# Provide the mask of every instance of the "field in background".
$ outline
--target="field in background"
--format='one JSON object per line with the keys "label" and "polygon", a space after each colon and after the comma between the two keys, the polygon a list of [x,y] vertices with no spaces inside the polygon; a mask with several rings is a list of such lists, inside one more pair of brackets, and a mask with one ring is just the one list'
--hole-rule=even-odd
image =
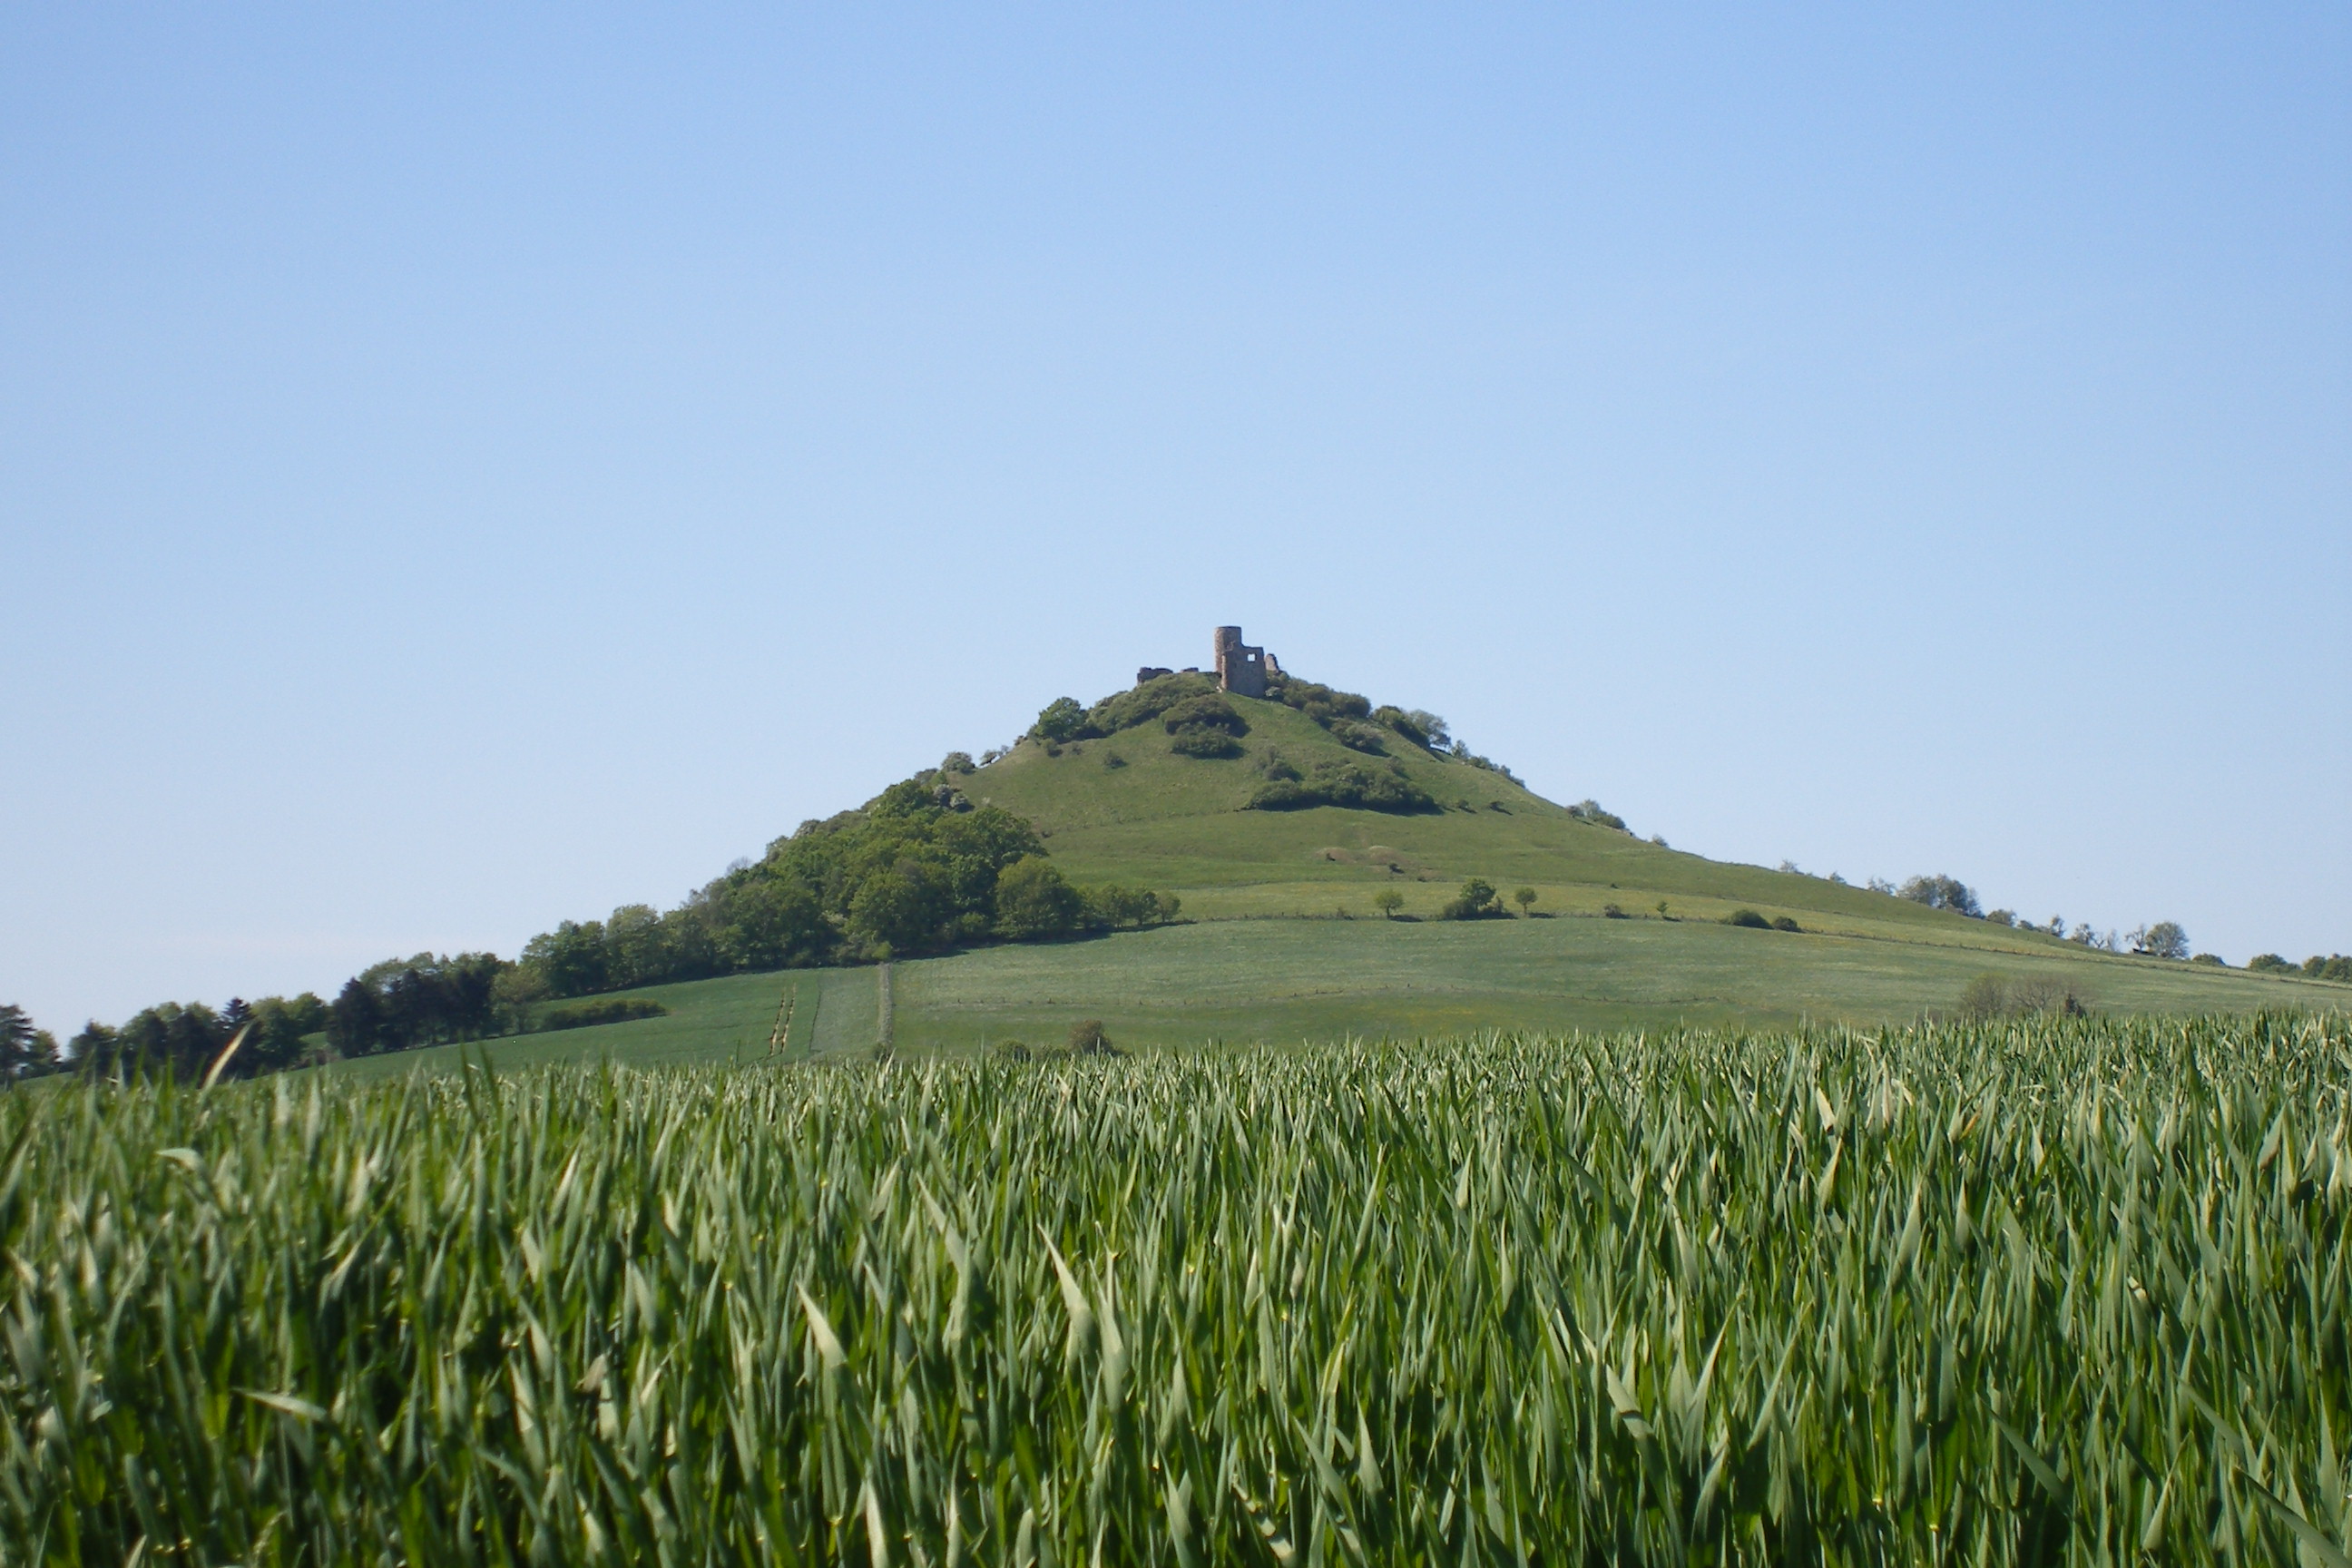
{"label": "field in background", "polygon": [[[1064,943],[1002,947],[895,964],[895,1038],[900,1049],[971,1050],[1007,1038],[1057,1045],[1077,1020],[1099,1018],[1118,1045],[1188,1047],[1210,1040],[1283,1042],[1417,1037],[1494,1027],[1552,1030],[1717,1025],[1770,1028],[1811,1020],[1897,1025],[1951,1009],[1969,980],[1981,973],[2063,980],[2099,1013],[2184,1015],[2280,1008],[2346,1010],[2352,987],[1991,940],[2006,934],[1956,918],[1874,937],[1751,931],[1708,922],[1565,918],[1450,923],[1389,921],[1370,918],[1227,920]],[[669,1016],[491,1042],[485,1047],[500,1067],[605,1057],[635,1065],[763,1059],[781,997],[799,990],[788,1056],[829,1055],[871,1047],[877,1029],[877,971],[858,967],[737,976],[635,991],[671,1008]],[[454,1067],[461,1049],[446,1047],[343,1063],[332,1071],[373,1075]]]}
{"label": "field in background", "polygon": [[174,1560],[263,1564],[395,1553],[407,1562],[1340,1563],[1816,1561],[2212,1564],[2342,1560],[2351,1426],[2352,1022],[2263,1018],[2234,1022],[2066,1021],[1916,1033],[1496,1039],[1273,1052],[1247,1048],[1019,1066],[965,1059],[425,1077],[376,1083],[318,1075],[187,1091],[82,1086],[0,1098],[0,1246],[5,1246],[0,1533],[27,1562],[117,1564],[173,1542]]}

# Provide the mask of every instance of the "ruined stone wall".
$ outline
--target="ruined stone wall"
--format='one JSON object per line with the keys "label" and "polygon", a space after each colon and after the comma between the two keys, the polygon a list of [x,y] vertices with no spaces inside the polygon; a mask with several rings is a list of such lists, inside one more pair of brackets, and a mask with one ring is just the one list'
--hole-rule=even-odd
{"label": "ruined stone wall", "polygon": [[1240,626],[1222,626],[1215,629],[1213,643],[1214,666],[1222,689],[1234,694],[1260,699],[1265,695],[1267,672],[1272,661],[1262,648],[1244,644]]}

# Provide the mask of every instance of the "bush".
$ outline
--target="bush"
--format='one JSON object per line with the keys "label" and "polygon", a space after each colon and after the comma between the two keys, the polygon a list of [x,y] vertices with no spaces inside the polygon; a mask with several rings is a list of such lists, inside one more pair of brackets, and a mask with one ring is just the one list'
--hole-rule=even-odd
{"label": "bush", "polygon": [[1125,758],[1115,751],[1105,751],[1100,763],[1106,771],[1117,771],[1129,765]]}
{"label": "bush", "polygon": [[1330,805],[1404,814],[1433,812],[1439,809],[1433,798],[1404,774],[1401,766],[1391,762],[1387,769],[1370,769],[1355,763],[1330,759],[1317,761],[1305,779],[1271,779],[1255,792],[1245,809],[1288,810]]}
{"label": "bush", "polygon": [[1989,972],[1971,980],[1962,993],[1955,1011],[1959,1017],[1977,1019],[2047,1015],[2079,1016],[2086,1015],[2084,1004],[2068,981],[2046,976],[2010,979]]}
{"label": "bush", "polygon": [[1211,692],[1188,698],[1168,709],[1162,718],[1163,728],[1171,734],[1192,732],[1217,731],[1231,736],[1240,736],[1248,733],[1248,724],[1222,693]]}
{"label": "bush", "polygon": [[660,1003],[642,997],[611,997],[551,1009],[540,1017],[538,1026],[541,1031],[555,1031],[666,1016],[669,1010]]}
{"label": "bush", "polygon": [[1601,909],[1601,914],[1604,919],[1614,920],[1622,920],[1629,918],[1623,909],[1614,902],[1604,903]]}
{"label": "bush", "polygon": [[1383,705],[1374,709],[1370,717],[1371,722],[1393,731],[1412,744],[1424,750],[1431,749],[1433,743],[1428,731],[1412,713],[1391,705]]}
{"label": "bush", "polygon": [[1459,921],[1500,918],[1507,916],[1493,885],[1481,878],[1472,877],[1463,883],[1456,896],[1441,908],[1438,919],[1449,921]]}
{"label": "bush", "polygon": [[1108,1036],[1101,1019],[1087,1019],[1073,1025],[1067,1037],[1066,1050],[1073,1056],[1123,1056]]}
{"label": "bush", "polygon": [[2262,953],[2254,956],[2248,961],[2246,967],[2250,972],[2260,973],[2294,973],[2298,972],[2297,967],[2277,953]]}
{"label": "bush", "polygon": [[1042,710],[1031,732],[1040,740],[1048,742],[1060,742],[1077,738],[1087,727],[1087,713],[1073,698],[1064,697],[1055,700]]}
{"label": "bush", "polygon": [[2189,961],[2194,964],[2221,967],[2228,967],[2226,961],[2219,955],[2208,952],[2196,954]]}
{"label": "bush", "polygon": [[1980,918],[1981,912],[1975,892],[1958,879],[1944,875],[1911,877],[1896,891],[1898,897],[1936,909],[1944,910],[1972,918]]}
{"label": "bush", "polygon": [[1620,831],[1626,831],[1626,824],[1622,818],[1601,807],[1596,801],[1589,798],[1567,808],[1571,817]]}
{"label": "bush", "polygon": [[1792,917],[1784,914],[1771,918],[1770,925],[1773,930],[1789,932],[1801,932],[1802,928]]}
{"label": "bush", "polygon": [[1963,989],[1955,1010],[1958,1016],[1966,1019],[1989,1019],[2001,1016],[2007,1005],[2007,985],[2000,974],[1989,973],[1974,977]]}
{"label": "bush", "polygon": [[1352,720],[1334,720],[1330,726],[1330,732],[1343,746],[1367,754],[1386,755],[1385,741],[1381,730],[1370,723]]}
{"label": "bush", "polygon": [[1721,923],[1739,928],[1761,930],[1770,929],[1770,922],[1758,911],[1748,909],[1742,909],[1722,918]]}
{"label": "bush", "polygon": [[1277,676],[1268,679],[1267,697],[1303,712],[1328,728],[1335,719],[1366,719],[1371,715],[1371,706],[1366,698],[1288,676]]}
{"label": "bush", "polygon": [[1178,674],[1160,674],[1129,690],[1118,693],[1097,703],[1087,714],[1087,727],[1090,732],[1109,735],[1152,721],[1174,706],[1194,697],[1217,694],[1215,679],[1196,673]]}
{"label": "bush", "polygon": [[2306,959],[2301,968],[2306,977],[2339,983],[2352,983],[2352,956],[2337,954],[2326,957],[2314,955]]}
{"label": "bush", "polygon": [[1162,924],[1174,920],[1181,904],[1177,896],[1116,885],[1108,885],[1084,890],[1085,923],[1097,929],[1118,929]]}
{"label": "bush", "polygon": [[940,771],[944,776],[967,775],[976,773],[977,765],[969,752],[954,751],[948,753],[941,763]]}
{"label": "bush", "polygon": [[1170,751],[1177,755],[1207,760],[1227,760],[1244,755],[1244,748],[1232,735],[1211,730],[1182,731],[1174,735],[1170,743]]}

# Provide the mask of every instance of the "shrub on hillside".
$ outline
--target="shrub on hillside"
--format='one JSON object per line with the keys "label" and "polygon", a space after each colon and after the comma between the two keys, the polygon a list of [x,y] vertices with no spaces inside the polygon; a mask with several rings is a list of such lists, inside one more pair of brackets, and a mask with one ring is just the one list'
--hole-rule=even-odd
{"label": "shrub on hillside", "polygon": [[2167,921],[2135,929],[2126,939],[2133,954],[2173,960],[2185,960],[2189,956],[2191,944],[2184,929],[2177,922]]}
{"label": "shrub on hillside", "polygon": [[1770,922],[1758,911],[1748,909],[1741,909],[1722,918],[1721,923],[1739,928],[1761,930],[1770,929]]}
{"label": "shrub on hillside", "polygon": [[1235,758],[1244,754],[1244,748],[1232,735],[1215,731],[1188,731],[1175,734],[1170,743],[1170,750],[1174,754],[1199,759],[1220,760]]}
{"label": "shrub on hillside", "polygon": [[1896,890],[1897,896],[1930,908],[1948,910],[1973,918],[1980,918],[1981,910],[1975,892],[1958,879],[1944,875],[1911,877]]}
{"label": "shrub on hillside", "polygon": [[2339,983],[2352,983],[2352,956],[2339,954],[2324,957],[2315,954],[2305,960],[2300,970],[2306,977]]}
{"label": "shrub on hillside", "polygon": [[[1374,709],[1370,716],[1370,721],[1394,732],[1411,743],[1424,750],[1431,749],[1433,744],[1430,732],[1418,720],[1415,714],[1391,705],[1382,705]],[[1438,729],[1443,731],[1443,721],[1436,721]],[[1424,715],[1430,719],[1434,720],[1434,715]]]}
{"label": "shrub on hillside", "polygon": [[1493,885],[1482,878],[1473,877],[1464,882],[1455,897],[1442,906],[1437,918],[1447,921],[1458,921],[1507,918],[1507,913]]}
{"label": "shrub on hillside", "polygon": [[1249,733],[1247,723],[1223,693],[1208,692],[1184,699],[1167,709],[1161,718],[1162,726],[1169,734],[1216,732],[1237,737]]}
{"label": "shrub on hillside", "polygon": [[1386,755],[1386,747],[1383,731],[1371,723],[1351,720],[1335,720],[1330,726],[1330,733],[1345,747],[1371,755]]}
{"label": "shrub on hillside", "polygon": [[1496,773],[1524,787],[1524,784],[1508,767],[1471,751],[1461,741],[1455,740],[1445,754],[1452,759],[1482,770]]}
{"label": "shrub on hillside", "polygon": [[1620,831],[1627,831],[1623,818],[1604,809],[1594,800],[1589,798],[1567,808],[1571,817]]}
{"label": "shrub on hillside", "polygon": [[1269,781],[1279,782],[1298,781],[1302,776],[1297,768],[1286,760],[1277,749],[1268,746],[1259,756],[1255,767],[1257,773]]}
{"label": "shrub on hillside", "polygon": [[2189,961],[2194,964],[2208,966],[2228,967],[2227,961],[2217,954],[2208,952],[2196,954]]}
{"label": "shrub on hillside", "polygon": [[1081,731],[1086,728],[1087,713],[1075,700],[1066,696],[1054,700],[1042,710],[1030,732],[1043,742],[1058,743],[1078,738]]}
{"label": "shrub on hillside", "polygon": [[1287,675],[1278,675],[1268,679],[1267,697],[1297,710],[1328,728],[1335,719],[1367,719],[1372,711],[1369,699]]}
{"label": "shrub on hillside", "polygon": [[1769,923],[1773,930],[1788,932],[1801,932],[1802,928],[1793,917],[1783,914],[1772,918]]}
{"label": "shrub on hillside", "polygon": [[1392,760],[1387,768],[1370,768],[1334,759],[1316,761],[1303,779],[1271,779],[1255,791],[1245,808],[1262,810],[1290,810],[1328,805],[1403,814],[1432,812],[1440,808],[1427,792],[1412,782]]}
{"label": "shrub on hillside", "polygon": [[538,1028],[543,1031],[555,1031],[666,1016],[669,1010],[659,1002],[639,997],[611,997],[549,1010],[538,1020]]}
{"label": "shrub on hillside", "polygon": [[1179,703],[1199,696],[1214,695],[1218,689],[1214,678],[1195,673],[1161,675],[1097,702],[1085,716],[1087,732],[1108,736],[1150,722]]}
{"label": "shrub on hillside", "polygon": [[2251,973],[2298,973],[2298,967],[2277,953],[2262,953],[2254,956],[2248,961],[2246,967]]}
{"label": "shrub on hillside", "polygon": [[1107,1034],[1102,1020],[1088,1019],[1074,1024],[1067,1037],[1066,1049],[1071,1056],[1120,1056],[1125,1054],[1117,1048]]}

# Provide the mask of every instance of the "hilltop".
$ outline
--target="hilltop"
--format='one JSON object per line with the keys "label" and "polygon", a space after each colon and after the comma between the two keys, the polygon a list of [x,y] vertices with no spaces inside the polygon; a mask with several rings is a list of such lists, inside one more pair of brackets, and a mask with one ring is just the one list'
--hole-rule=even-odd
{"label": "hilltop", "polygon": [[[1640,837],[1594,802],[1561,805],[1447,735],[1442,721],[1288,675],[1267,655],[1257,669],[1139,671],[1136,685],[1087,704],[1058,698],[1016,744],[976,760],[960,752],[856,810],[803,826],[670,918],[681,918],[792,866],[839,861],[838,848],[921,817],[939,837],[1018,823],[1028,870],[1068,884],[1072,912],[1124,899],[1181,919],[1072,919],[1062,940],[1009,942],[968,913],[931,945],[900,943],[887,974],[840,962],[895,955],[845,920],[821,966],[635,988],[669,1015],[501,1047],[510,1060],[620,1049],[645,1059],[763,1052],[780,1026],[787,1052],[861,1050],[887,1033],[899,1045],[967,1048],[1013,1037],[1056,1042],[1075,1022],[1096,1017],[1125,1043],[1433,1034],[1471,1028],[1899,1022],[1974,1007],[2175,1014],[2346,1005],[2352,988],[2305,978],[2097,952],[2052,932],[1827,879],[1712,860]],[[1451,920],[1473,880],[1495,891],[1480,920]],[[1932,897],[1968,907],[1965,888],[1938,878]],[[1253,654],[1234,634],[1219,654]]]}
{"label": "hilltop", "polygon": [[[1220,627],[1213,670],[1144,668],[1133,686],[1092,702],[1056,698],[1019,742],[975,759],[959,751],[853,809],[803,824],[667,911],[634,904],[533,937],[514,962],[486,952],[396,958],[362,971],[335,995],[150,1007],[117,1029],[93,1023],[71,1041],[70,1058],[89,1071],[263,1072],[339,1057],[411,1065],[420,1050],[538,1031],[499,1048],[511,1060],[622,1051],[638,1059],[862,1049],[877,1042],[959,1048],[1060,1037],[1089,1020],[1126,1043],[1443,1034],[1473,1029],[1885,1023],[2016,1012],[2227,1013],[2282,1006],[2340,1011],[2352,1000],[2352,959],[2190,963],[2178,927],[2150,927],[2160,957],[2109,952],[1977,905],[1957,879],[1921,877],[1896,889],[1712,860],[1640,837],[1594,801],[1560,805],[1449,734],[1444,720],[1302,679]],[[56,1068],[55,1047],[21,1022],[34,1071]]]}

